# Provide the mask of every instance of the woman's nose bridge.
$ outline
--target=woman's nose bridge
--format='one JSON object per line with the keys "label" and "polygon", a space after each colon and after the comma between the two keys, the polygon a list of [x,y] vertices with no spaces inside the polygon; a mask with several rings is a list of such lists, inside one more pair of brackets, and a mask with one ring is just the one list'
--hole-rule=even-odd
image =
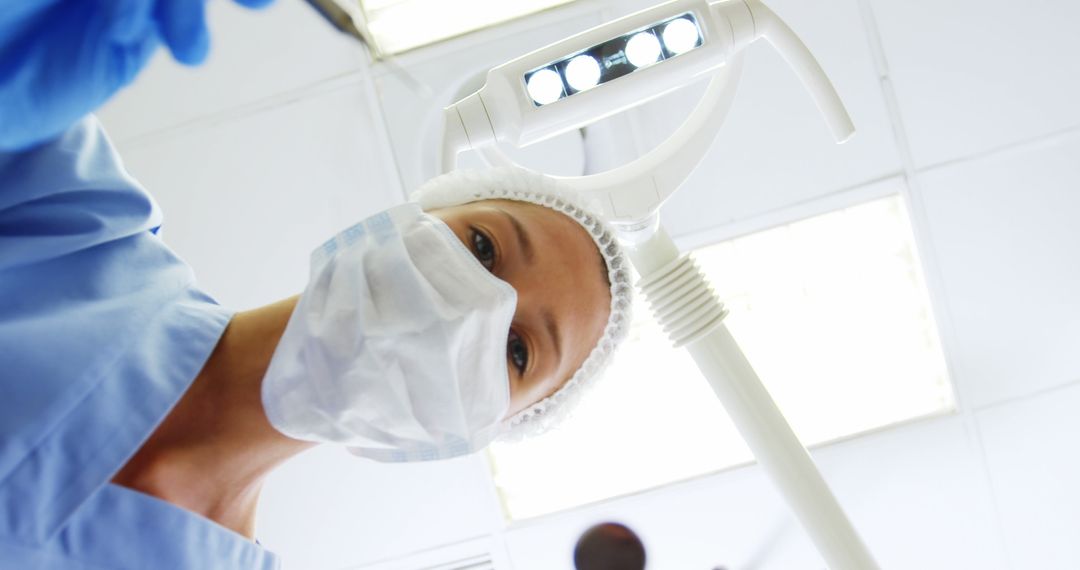
{"label": "woman's nose bridge", "polygon": [[558,285],[558,281],[550,276],[544,276],[532,266],[523,260],[518,260],[510,265],[501,277],[513,287],[517,294],[517,305],[514,319],[519,322],[528,321],[534,321],[540,318],[542,310],[545,304],[549,304]]}

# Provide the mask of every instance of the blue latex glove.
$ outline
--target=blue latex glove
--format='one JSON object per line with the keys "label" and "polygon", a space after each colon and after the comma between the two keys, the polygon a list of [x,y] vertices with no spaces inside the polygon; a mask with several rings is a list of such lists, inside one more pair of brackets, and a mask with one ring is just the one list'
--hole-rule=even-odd
{"label": "blue latex glove", "polygon": [[[205,0],[0,0],[0,150],[23,149],[57,136],[84,115],[93,111],[134,78],[144,66],[160,43],[164,43],[178,62],[194,66],[204,60],[210,47],[205,18]],[[233,0],[248,7],[260,7],[273,0]]]}

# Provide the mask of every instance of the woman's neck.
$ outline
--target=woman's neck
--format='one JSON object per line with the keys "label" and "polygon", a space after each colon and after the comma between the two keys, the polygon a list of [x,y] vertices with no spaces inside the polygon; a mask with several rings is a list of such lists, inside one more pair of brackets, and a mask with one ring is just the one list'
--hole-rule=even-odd
{"label": "woman's neck", "polygon": [[316,444],[291,439],[281,434],[271,426],[264,413],[261,398],[261,382],[274,351],[297,301],[296,296],[274,304],[237,314],[229,324],[212,354],[191,386],[150,437],[113,479],[114,483],[149,494],[206,517],[246,537],[253,538],[255,509],[264,477],[282,462]]}

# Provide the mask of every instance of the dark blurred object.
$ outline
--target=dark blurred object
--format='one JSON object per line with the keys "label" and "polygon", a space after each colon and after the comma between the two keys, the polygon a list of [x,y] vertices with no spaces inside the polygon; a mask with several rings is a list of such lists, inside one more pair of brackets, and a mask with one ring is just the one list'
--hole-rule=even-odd
{"label": "dark blurred object", "polygon": [[645,570],[646,555],[643,543],[631,529],[619,523],[608,522],[595,525],[582,534],[574,549],[574,563],[577,570]]}

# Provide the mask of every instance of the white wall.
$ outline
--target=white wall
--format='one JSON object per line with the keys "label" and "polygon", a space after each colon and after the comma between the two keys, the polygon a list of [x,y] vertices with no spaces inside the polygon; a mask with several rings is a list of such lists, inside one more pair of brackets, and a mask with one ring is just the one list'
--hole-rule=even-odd
{"label": "white wall", "polygon": [[[1016,3],[977,0],[775,0],[770,3],[800,33],[822,61],[853,113],[860,134],[846,146],[833,146],[812,104],[777,55],[764,45],[752,48],[733,113],[708,161],[664,209],[664,221],[686,248],[893,192],[907,196],[960,409],[955,415],[915,423],[822,448],[813,455],[884,568],[1080,568],[1080,451],[1080,300],[1080,223],[1080,126],[1077,22],[1080,6],[1067,0]],[[280,1],[268,11],[254,16],[225,2],[210,3],[215,45],[207,67],[182,70],[161,53],[149,71],[102,113],[131,170],[158,198],[166,212],[165,238],[196,268],[206,288],[230,306],[251,307],[299,291],[305,282],[307,252],[322,239],[366,213],[394,204],[431,172],[436,110],[477,71],[648,2],[586,0],[517,24],[406,55],[400,61],[431,93],[418,92],[386,66],[369,67],[356,47],[327,30],[301,2]],[[259,535],[293,570],[354,567],[451,543],[494,550],[499,569],[569,569],[569,552],[579,531],[600,519],[619,518],[642,532],[654,568],[821,569],[821,560],[756,467],[746,467],[535,520],[505,523],[482,456],[423,466],[380,467],[325,449],[301,457],[272,477],[260,508]],[[618,143],[603,162],[631,157],[659,141],[693,102],[693,88],[608,122],[593,133]],[[566,148],[555,145],[532,159],[554,152],[564,164]]]}

